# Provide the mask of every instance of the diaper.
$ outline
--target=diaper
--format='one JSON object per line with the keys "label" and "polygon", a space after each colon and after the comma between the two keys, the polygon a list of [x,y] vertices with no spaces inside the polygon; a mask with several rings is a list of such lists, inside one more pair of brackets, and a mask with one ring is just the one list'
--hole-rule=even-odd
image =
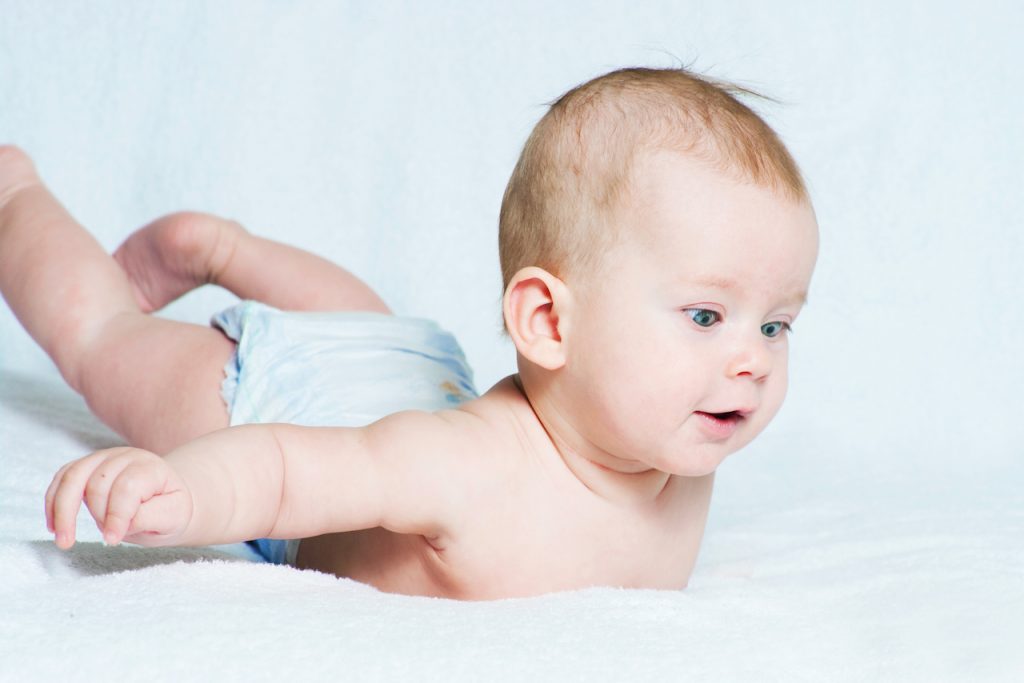
{"label": "diaper", "polygon": [[246,545],[257,555],[259,560],[274,564],[294,566],[298,551],[299,539],[277,539],[261,538],[246,542]]}
{"label": "diaper", "polygon": [[[455,338],[432,321],[370,312],[285,312],[258,302],[245,301],[214,316],[211,323],[238,344],[235,353],[225,366],[221,394],[228,408],[231,425],[259,423],[288,423],[309,426],[360,427],[396,412],[411,409],[429,411],[451,408],[478,395],[465,357]],[[260,539],[249,544],[270,562],[293,564],[298,541]]]}
{"label": "diaper", "polygon": [[477,395],[469,366],[455,338],[432,321],[368,312],[300,312],[282,311],[257,302],[246,301],[214,316],[212,323],[238,344],[234,355],[226,365],[222,394],[229,411],[231,425],[280,422],[310,426],[363,426],[395,412],[413,409],[431,411],[454,407]]}

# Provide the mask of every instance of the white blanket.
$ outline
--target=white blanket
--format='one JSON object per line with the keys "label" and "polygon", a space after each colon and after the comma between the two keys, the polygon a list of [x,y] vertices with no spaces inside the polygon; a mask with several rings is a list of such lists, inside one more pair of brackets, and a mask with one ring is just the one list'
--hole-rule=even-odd
{"label": "white blanket", "polygon": [[81,401],[52,378],[0,372],[0,680],[105,680],[118,675],[156,679],[244,678],[454,680],[523,679],[572,680],[808,680],[1017,680],[1024,667],[1020,644],[1024,629],[1024,499],[1016,495],[951,502],[939,497],[865,499],[862,493],[799,494],[784,503],[763,484],[763,477],[787,475],[749,462],[723,473],[703,553],[688,590],[671,592],[601,588],[534,598],[477,603],[387,595],[359,583],[317,573],[244,561],[218,549],[103,548],[87,515],[80,516],[80,545],[61,553],[46,537],[41,498],[52,472],[66,460],[118,440],[88,414]]}

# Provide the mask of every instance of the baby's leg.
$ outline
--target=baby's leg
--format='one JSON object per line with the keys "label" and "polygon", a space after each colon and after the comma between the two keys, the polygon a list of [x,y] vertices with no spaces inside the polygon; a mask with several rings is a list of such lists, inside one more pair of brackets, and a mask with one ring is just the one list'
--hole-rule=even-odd
{"label": "baby's leg", "polygon": [[43,185],[29,159],[17,148],[0,146],[0,291],[27,331],[53,359],[66,381],[83,396],[95,414],[132,444],[160,452],[228,424],[227,412],[220,395],[221,370],[233,351],[233,343],[214,329],[159,319],[142,313],[136,304],[132,287],[119,266],[86,231],[82,229]]}
{"label": "baby's leg", "polygon": [[186,292],[203,284],[218,284],[242,298],[260,301],[284,310],[328,311],[333,310],[363,310],[389,313],[387,306],[371,288],[346,270],[323,258],[297,248],[252,235],[236,222],[201,213],[183,212],[161,218],[133,233],[114,253],[114,257],[127,274],[134,287],[136,301],[144,312],[158,310]]}

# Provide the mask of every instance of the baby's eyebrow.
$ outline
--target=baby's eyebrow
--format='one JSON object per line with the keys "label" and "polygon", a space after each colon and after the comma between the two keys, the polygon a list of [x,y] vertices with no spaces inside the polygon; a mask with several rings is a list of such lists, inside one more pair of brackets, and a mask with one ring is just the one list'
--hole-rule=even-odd
{"label": "baby's eyebrow", "polygon": [[[704,287],[735,291],[741,288],[738,281],[730,277],[709,275],[697,277],[690,282],[700,287]],[[781,297],[781,302],[786,305],[797,305],[802,306],[806,304],[808,295],[806,290],[797,290],[791,294]]]}
{"label": "baby's eyebrow", "polygon": [[719,289],[734,290],[739,288],[739,284],[735,279],[719,276],[703,276],[692,280],[693,284],[703,287],[715,288]]}
{"label": "baby's eyebrow", "polygon": [[808,296],[807,291],[805,290],[797,293],[785,299],[785,303],[789,304],[791,303],[796,305],[803,306],[807,304]]}

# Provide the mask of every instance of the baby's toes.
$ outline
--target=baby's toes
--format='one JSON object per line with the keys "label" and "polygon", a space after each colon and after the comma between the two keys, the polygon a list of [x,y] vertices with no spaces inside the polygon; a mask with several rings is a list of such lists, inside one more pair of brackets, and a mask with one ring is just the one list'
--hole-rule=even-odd
{"label": "baby's toes", "polygon": [[14,145],[0,145],[0,206],[4,205],[16,192],[27,187],[40,184],[40,180],[31,160],[24,151]]}

